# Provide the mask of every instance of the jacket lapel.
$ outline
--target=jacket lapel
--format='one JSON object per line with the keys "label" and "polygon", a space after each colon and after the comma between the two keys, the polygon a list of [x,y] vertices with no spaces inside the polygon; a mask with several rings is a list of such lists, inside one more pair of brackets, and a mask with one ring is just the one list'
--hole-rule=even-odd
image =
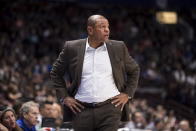
{"label": "jacket lapel", "polygon": [[86,40],[88,39],[85,39],[81,40],[81,42],[78,48],[78,54],[77,59],[78,57],[77,71],[76,69],[77,73],[76,71],[77,75],[75,76],[77,76],[77,80],[75,81],[77,81],[77,85],[79,86],[81,81],[82,72],[83,66],[84,57],[86,46]]}
{"label": "jacket lapel", "polygon": [[106,44],[109,56],[111,64],[113,76],[115,83],[117,86],[116,74],[115,69],[116,71],[116,65],[115,67],[116,64],[115,57],[116,59],[115,55],[116,57],[114,47],[113,43],[112,43],[109,41],[107,41]]}

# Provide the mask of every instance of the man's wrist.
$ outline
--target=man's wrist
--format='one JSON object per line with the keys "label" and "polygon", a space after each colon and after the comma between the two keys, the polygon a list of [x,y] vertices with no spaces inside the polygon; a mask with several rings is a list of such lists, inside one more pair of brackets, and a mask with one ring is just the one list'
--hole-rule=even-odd
{"label": "man's wrist", "polygon": [[131,100],[133,98],[130,96],[126,93],[126,94],[128,98],[128,100]]}
{"label": "man's wrist", "polygon": [[130,96],[128,96],[128,100],[131,100],[133,98]]}
{"label": "man's wrist", "polygon": [[126,93],[123,93],[127,96],[128,100],[131,100],[133,98]]}

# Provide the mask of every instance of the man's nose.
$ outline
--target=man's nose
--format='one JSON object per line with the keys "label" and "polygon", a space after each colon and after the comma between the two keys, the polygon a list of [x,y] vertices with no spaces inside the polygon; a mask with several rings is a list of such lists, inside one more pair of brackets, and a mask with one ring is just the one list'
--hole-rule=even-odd
{"label": "man's nose", "polygon": [[105,27],[105,32],[109,32],[110,31],[108,27],[106,29]]}
{"label": "man's nose", "polygon": [[36,115],[35,118],[36,119],[38,120],[38,117],[40,116]]}

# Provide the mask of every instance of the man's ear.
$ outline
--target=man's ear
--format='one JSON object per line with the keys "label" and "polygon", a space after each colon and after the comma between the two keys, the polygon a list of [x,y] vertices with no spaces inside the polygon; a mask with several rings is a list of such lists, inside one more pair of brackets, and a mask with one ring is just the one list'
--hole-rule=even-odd
{"label": "man's ear", "polygon": [[24,120],[25,118],[26,120],[28,113],[23,113]]}
{"label": "man's ear", "polygon": [[92,35],[93,34],[93,30],[92,26],[87,26],[87,30],[89,35]]}

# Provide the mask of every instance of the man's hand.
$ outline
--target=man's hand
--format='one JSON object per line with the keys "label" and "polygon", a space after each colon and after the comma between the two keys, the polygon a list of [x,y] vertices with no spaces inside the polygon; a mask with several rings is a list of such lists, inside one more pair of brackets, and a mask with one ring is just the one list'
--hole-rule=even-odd
{"label": "man's hand", "polygon": [[80,110],[85,108],[84,107],[84,106],[77,102],[76,99],[75,99],[71,97],[65,97],[63,101],[63,105],[64,104],[71,109],[71,111],[75,114],[82,111]]}
{"label": "man's hand", "polygon": [[123,93],[120,93],[120,94],[112,98],[112,102],[110,102],[116,106],[114,107],[119,107],[117,106],[121,105],[121,112],[123,110],[124,106],[128,101],[129,98],[127,94]]}

